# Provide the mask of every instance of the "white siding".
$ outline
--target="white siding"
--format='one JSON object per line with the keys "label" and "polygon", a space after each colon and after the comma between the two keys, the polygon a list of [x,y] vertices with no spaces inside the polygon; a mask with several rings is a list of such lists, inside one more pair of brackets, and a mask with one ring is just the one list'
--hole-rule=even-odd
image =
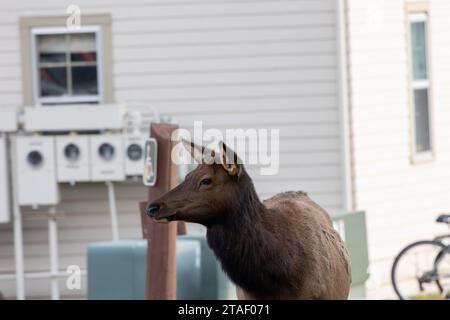
{"label": "white siding", "polygon": [[450,48],[448,39],[450,4],[447,0],[431,0],[431,58],[433,79],[434,119],[436,160],[429,163],[410,164],[410,130],[407,81],[408,77],[405,5],[404,0],[392,0],[370,1],[348,0],[348,18],[352,127],[352,137],[354,164],[354,193],[357,209],[366,210],[372,275],[369,281],[369,298],[388,298],[394,296],[388,279],[393,257],[407,243],[446,231],[446,227],[435,225],[434,220],[439,213],[450,210],[450,198],[447,193],[450,188],[450,130],[449,61]]}
{"label": "white siding", "polygon": [[[66,185],[62,186],[62,204],[57,207],[62,214],[58,219],[59,232],[58,236],[60,259],[60,269],[65,271],[68,265],[79,265],[83,270],[86,266],[87,245],[92,242],[108,240],[112,238],[109,216],[109,211],[106,184],[81,184],[73,187]],[[24,236],[25,272],[49,271],[48,227],[47,220],[44,215],[28,210],[24,210],[23,219]],[[138,212],[138,202],[146,198],[146,190],[137,183],[128,182],[116,184],[117,208],[119,215],[120,234],[121,238],[137,238],[141,236],[140,225],[140,218]],[[0,225],[0,274],[9,274],[14,272],[14,254],[12,224]],[[49,280],[26,280],[26,289],[27,297],[42,298],[49,297],[50,293]],[[14,297],[15,285],[14,281],[0,282],[0,289],[6,297]],[[83,283],[83,291],[74,290],[69,292],[63,285],[59,286],[65,296],[84,297],[85,283]],[[65,284],[65,278],[60,283]]]}
{"label": "white siding", "polygon": [[[280,174],[274,177],[259,176],[257,169],[250,169],[262,198],[290,189],[307,191],[315,200],[333,212],[342,211],[343,203],[338,96],[338,81],[335,0],[168,0],[115,0],[106,2],[95,0],[78,0],[83,14],[110,13],[112,18],[114,77],[114,90],[117,101],[151,104],[161,112],[173,115],[180,125],[191,129],[195,120],[204,120],[204,127],[233,128],[279,128],[281,137]],[[66,208],[66,216],[61,219],[60,250],[63,263],[84,263],[85,246],[89,242],[109,238],[106,192],[102,185],[65,188],[62,208]],[[4,2],[0,4],[0,106],[20,105],[22,101],[18,18],[23,16],[52,15],[64,15],[67,5],[74,1],[46,0],[36,4],[32,1]],[[146,195],[142,188],[120,185],[118,193],[122,236],[138,235],[140,230],[136,203]],[[26,242],[27,269],[47,268],[45,222],[26,220]],[[1,228],[0,241],[0,273],[13,271],[11,227]],[[49,295],[35,284],[31,294],[38,296]],[[14,292],[12,285],[5,292],[10,297]]]}

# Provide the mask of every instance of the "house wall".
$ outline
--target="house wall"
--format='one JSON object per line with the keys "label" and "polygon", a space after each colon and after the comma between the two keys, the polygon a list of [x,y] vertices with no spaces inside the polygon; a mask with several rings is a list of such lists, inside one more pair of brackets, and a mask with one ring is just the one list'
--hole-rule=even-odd
{"label": "house wall", "polygon": [[450,187],[450,97],[448,88],[450,63],[447,58],[450,53],[450,45],[448,41],[450,2],[445,0],[430,0],[431,53],[430,57],[432,78],[434,139],[436,156],[432,162],[412,164],[410,160],[411,129],[408,85],[409,73],[406,31],[405,0],[362,1],[358,0],[347,0],[347,9],[349,77],[350,90],[351,136],[353,167],[353,184],[355,208],[367,211],[367,220],[371,277],[368,283],[368,297],[373,298],[385,298],[394,297],[389,278],[393,258],[407,243],[448,231],[447,226],[434,224],[434,219],[439,213],[449,211],[450,201],[448,194]]}
{"label": "house wall", "polygon": [[[136,104],[149,104],[166,114],[171,114],[182,127],[192,129],[194,120],[203,120],[204,127],[231,128],[280,128],[280,170],[277,176],[260,176],[256,167],[250,170],[262,199],[284,190],[305,190],[315,200],[332,212],[341,212],[344,206],[339,98],[338,89],[339,80],[338,67],[336,4],[334,0],[180,0],[111,0],[106,3],[98,0],[77,0],[83,14],[110,14],[112,19],[114,92],[116,100]],[[110,239],[106,187],[100,184],[63,187],[63,203],[58,207],[66,213],[60,220],[59,236],[61,267],[71,264],[85,265],[86,246],[89,242]],[[0,2],[0,107],[22,105],[19,24],[19,17],[34,16],[65,15],[66,7],[74,1],[44,0],[37,3],[33,1]],[[47,233],[45,219],[34,220],[32,213],[25,216],[25,250],[27,271],[48,269]],[[145,197],[145,190],[137,184],[118,184],[117,192],[121,237],[140,236],[137,202]],[[11,273],[14,269],[11,225],[0,226],[0,273]],[[47,281],[27,281],[27,296],[42,297],[50,295]],[[14,283],[0,283],[0,289],[9,297],[14,296]],[[85,292],[66,292],[65,295],[83,296]]]}

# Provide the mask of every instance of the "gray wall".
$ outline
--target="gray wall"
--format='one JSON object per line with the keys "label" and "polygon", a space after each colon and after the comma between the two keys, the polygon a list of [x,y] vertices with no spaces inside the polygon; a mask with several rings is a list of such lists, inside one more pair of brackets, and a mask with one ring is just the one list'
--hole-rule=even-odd
{"label": "gray wall", "polygon": [[[172,114],[183,127],[191,128],[194,120],[203,120],[206,127],[279,128],[281,137],[281,167],[278,176],[264,177],[252,168],[251,172],[262,199],[285,190],[305,190],[315,200],[333,212],[341,212],[343,205],[343,187],[340,117],[338,105],[338,60],[336,37],[337,30],[335,0],[212,0],[208,1],[192,0],[113,0],[106,2],[98,0],[78,0],[83,14],[108,13],[112,16],[114,90],[117,101],[151,104],[161,112]],[[61,265],[79,263],[84,267],[86,246],[89,242],[108,239],[110,235],[106,190],[103,185],[84,185],[73,188],[64,187],[62,208],[66,213],[60,222],[60,243]],[[20,45],[18,19],[23,16],[64,15],[67,5],[74,1],[46,0],[38,3],[33,1],[1,1],[0,9],[0,107],[22,104]],[[25,223],[26,253],[26,269],[30,270],[48,270],[46,220],[29,220],[27,214]],[[121,235],[127,237],[139,235],[140,229],[136,202],[145,196],[144,188],[121,183],[118,187]],[[14,271],[11,226],[0,226],[0,273],[6,273]],[[29,281],[27,291],[31,297],[49,296],[48,282]],[[7,296],[14,296],[13,284],[0,283],[0,290],[4,290]]]}

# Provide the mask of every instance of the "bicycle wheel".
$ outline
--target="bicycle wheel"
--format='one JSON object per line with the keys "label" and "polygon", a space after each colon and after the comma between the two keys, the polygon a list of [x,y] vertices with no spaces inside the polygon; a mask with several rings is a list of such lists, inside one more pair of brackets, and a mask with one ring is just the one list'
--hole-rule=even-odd
{"label": "bicycle wheel", "polygon": [[436,282],[442,294],[446,299],[450,299],[450,245],[449,245],[439,253],[435,260],[435,268],[438,274],[438,278]]}
{"label": "bicycle wheel", "polygon": [[413,243],[404,248],[397,256],[394,261],[391,272],[391,279],[394,290],[397,295],[401,300],[414,299],[443,299],[442,287],[439,282],[438,273],[436,269],[436,264],[440,261],[437,257],[446,246],[438,241],[428,240]]}

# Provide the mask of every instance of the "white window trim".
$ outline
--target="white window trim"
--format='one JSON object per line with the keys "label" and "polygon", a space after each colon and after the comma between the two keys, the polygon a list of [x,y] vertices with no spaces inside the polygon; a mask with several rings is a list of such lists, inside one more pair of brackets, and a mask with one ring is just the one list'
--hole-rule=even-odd
{"label": "white window trim", "polygon": [[413,14],[409,14],[409,19],[410,23],[417,22],[427,22],[428,18],[427,14],[423,13],[415,13]]}
{"label": "white window trim", "polygon": [[[102,34],[101,26],[84,26],[79,28],[73,29],[62,27],[40,27],[32,28],[31,33],[31,49],[32,55],[31,59],[33,95],[34,103],[37,104],[44,104],[85,103],[83,102],[89,103],[96,102],[100,103],[103,99],[103,65]],[[98,95],[78,96],[41,97],[39,97],[39,78],[37,58],[37,50],[36,35],[66,34],[87,33],[87,32],[96,34],[97,71]]]}
{"label": "white window trim", "polygon": [[430,81],[428,79],[426,80],[412,80],[412,88],[413,90],[424,89],[429,89],[430,85]]}
{"label": "white window trim", "polygon": [[[411,84],[412,104],[413,108],[412,112],[415,112],[415,107],[414,94],[416,90],[424,89],[428,89],[428,114],[430,141],[430,150],[418,152],[416,146],[416,128],[415,117],[413,117],[413,126],[412,131],[413,135],[412,150],[413,151],[412,158],[414,163],[427,162],[434,159],[434,145],[432,115],[431,117],[432,108],[430,95],[431,95],[430,67],[429,62],[429,43],[428,24],[429,22],[427,13],[413,13],[408,15],[408,20],[409,24],[407,28],[411,28],[411,24],[421,22],[425,23],[426,28],[425,31],[426,43],[427,49],[425,53],[426,54],[427,72],[427,79],[419,80],[414,80],[413,75],[412,63],[410,69],[411,74],[410,78]],[[410,59],[412,59],[412,53],[411,40],[409,40],[410,51],[409,49]]]}

